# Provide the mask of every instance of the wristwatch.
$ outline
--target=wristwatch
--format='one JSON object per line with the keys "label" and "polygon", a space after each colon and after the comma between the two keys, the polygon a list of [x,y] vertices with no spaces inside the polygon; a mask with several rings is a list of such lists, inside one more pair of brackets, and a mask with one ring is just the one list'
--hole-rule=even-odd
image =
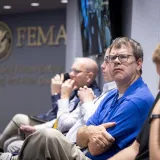
{"label": "wristwatch", "polygon": [[160,120],[160,114],[151,114],[149,117],[148,122],[151,123],[153,119],[155,119],[159,118]]}

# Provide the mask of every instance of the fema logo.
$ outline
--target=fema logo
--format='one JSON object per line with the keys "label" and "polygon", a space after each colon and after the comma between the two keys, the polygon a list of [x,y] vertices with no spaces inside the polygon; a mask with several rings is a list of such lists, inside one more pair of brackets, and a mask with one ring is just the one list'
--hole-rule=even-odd
{"label": "fema logo", "polygon": [[12,49],[13,39],[11,31],[7,25],[8,24],[4,24],[6,23],[0,21],[0,62],[4,61],[5,60],[10,56]]}

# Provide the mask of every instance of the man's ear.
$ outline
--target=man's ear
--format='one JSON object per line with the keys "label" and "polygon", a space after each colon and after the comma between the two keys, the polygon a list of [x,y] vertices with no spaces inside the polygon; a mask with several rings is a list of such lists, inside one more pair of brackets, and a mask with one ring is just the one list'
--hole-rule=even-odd
{"label": "man's ear", "polygon": [[93,72],[88,72],[88,76],[87,79],[88,77],[87,82],[91,82],[93,80],[93,76],[94,76]]}
{"label": "man's ear", "polygon": [[143,63],[141,58],[140,57],[137,61],[137,71],[140,71],[142,68],[142,63]]}

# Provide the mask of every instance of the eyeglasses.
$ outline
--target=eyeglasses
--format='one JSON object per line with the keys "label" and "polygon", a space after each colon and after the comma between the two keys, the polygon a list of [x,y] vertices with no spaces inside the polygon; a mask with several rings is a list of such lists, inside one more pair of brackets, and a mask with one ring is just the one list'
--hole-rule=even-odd
{"label": "eyeglasses", "polygon": [[129,57],[134,55],[123,54],[119,54],[121,55],[113,55],[105,56],[108,58],[105,58],[109,60],[108,61],[112,63],[116,61],[115,60],[117,59],[118,56],[119,61],[122,63],[127,62]]}

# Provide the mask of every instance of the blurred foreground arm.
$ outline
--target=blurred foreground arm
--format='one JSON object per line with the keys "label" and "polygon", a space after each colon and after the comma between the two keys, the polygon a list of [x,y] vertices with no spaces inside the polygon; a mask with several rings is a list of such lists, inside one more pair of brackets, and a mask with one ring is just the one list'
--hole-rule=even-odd
{"label": "blurred foreground arm", "polygon": [[139,143],[135,140],[133,144],[125,149],[124,149],[114,156],[111,158],[107,160],[134,160],[137,154],[138,154],[139,148]]}
{"label": "blurred foreground arm", "polygon": [[[151,122],[150,129],[150,133],[149,146],[150,156],[150,160],[160,160],[160,118],[156,118],[158,119],[153,119]],[[152,112],[152,114],[160,115],[160,99],[155,106]]]}

